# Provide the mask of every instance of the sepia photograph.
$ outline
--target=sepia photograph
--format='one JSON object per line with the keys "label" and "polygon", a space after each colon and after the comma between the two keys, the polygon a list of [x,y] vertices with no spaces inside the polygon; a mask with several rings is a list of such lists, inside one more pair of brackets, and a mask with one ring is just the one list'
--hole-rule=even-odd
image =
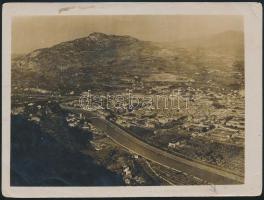
{"label": "sepia photograph", "polygon": [[9,101],[9,157],[8,186],[15,188],[70,188],[74,187],[125,188],[159,186],[169,187],[186,186],[191,187],[202,186],[245,186],[246,156],[246,117],[246,70],[245,15],[241,14],[156,14],[116,14],[98,12],[100,14],[63,14],[71,11],[91,9],[99,5],[95,4],[86,7],[66,6],[58,8],[58,14],[48,14],[15,15],[11,17],[8,35],[10,39],[10,50],[8,59],[10,64]]}

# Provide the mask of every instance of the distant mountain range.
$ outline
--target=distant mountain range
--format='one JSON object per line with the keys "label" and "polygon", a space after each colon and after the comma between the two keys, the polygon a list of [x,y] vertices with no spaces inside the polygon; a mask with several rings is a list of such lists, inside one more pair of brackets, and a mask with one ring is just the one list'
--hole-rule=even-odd
{"label": "distant mountain range", "polygon": [[[243,33],[231,31],[214,35],[209,37],[167,44],[159,44],[148,41],[142,41],[129,36],[108,35],[103,33],[91,33],[89,36],[61,43],[48,48],[39,49],[25,55],[14,56],[12,60],[12,85],[22,85],[25,87],[38,87],[52,90],[73,89],[80,89],[103,84],[107,85],[118,84],[121,78],[129,78],[137,75],[148,76],[148,74],[161,72],[170,69],[177,70],[179,59],[186,55],[178,53],[178,48],[184,48],[188,49],[203,48],[212,51],[243,57]],[[186,70],[189,70],[187,66]]]}
{"label": "distant mountain range", "polygon": [[223,53],[230,54],[243,55],[244,50],[244,36],[243,32],[237,31],[228,31],[224,32],[208,36],[201,37],[188,40],[184,40],[177,42],[177,45],[182,47],[189,48],[204,48]]}

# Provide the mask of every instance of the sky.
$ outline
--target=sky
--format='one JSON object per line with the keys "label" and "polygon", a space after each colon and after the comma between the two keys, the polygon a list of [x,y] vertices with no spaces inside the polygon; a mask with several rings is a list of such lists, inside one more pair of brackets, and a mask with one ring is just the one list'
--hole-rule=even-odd
{"label": "sky", "polygon": [[108,34],[123,35],[129,35],[137,38],[143,40],[158,42],[170,42],[209,35],[227,31],[243,31],[243,19],[241,16],[219,15],[202,16],[184,15],[157,15],[153,16],[149,15],[137,15],[132,16],[127,15],[123,16],[32,16],[14,17],[12,21],[12,53],[18,54],[22,54],[30,52],[36,49],[50,47],[58,43],[88,36],[91,32],[100,32]]}

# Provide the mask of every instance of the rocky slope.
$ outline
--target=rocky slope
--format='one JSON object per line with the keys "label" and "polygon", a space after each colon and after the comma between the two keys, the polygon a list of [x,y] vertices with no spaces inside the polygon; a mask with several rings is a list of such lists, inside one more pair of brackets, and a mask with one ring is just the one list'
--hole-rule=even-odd
{"label": "rocky slope", "polygon": [[101,88],[105,86],[110,86],[114,88],[128,83],[123,79],[129,79],[135,76],[147,77],[153,73],[166,72],[178,72],[182,71],[190,76],[196,71],[207,70],[206,66],[208,61],[201,62],[202,69],[195,67],[200,61],[192,60],[197,54],[198,47],[204,50],[203,55],[208,55],[213,53],[236,57],[239,59],[243,59],[243,34],[239,32],[227,32],[219,34],[194,40],[184,41],[178,43],[162,44],[157,44],[152,42],[139,40],[129,36],[124,36],[108,35],[101,33],[93,33],[86,37],[58,44],[49,48],[39,49],[23,56],[15,57],[12,62],[12,86],[19,85],[25,87],[37,87],[50,90],[75,90],[80,91],[90,88]]}

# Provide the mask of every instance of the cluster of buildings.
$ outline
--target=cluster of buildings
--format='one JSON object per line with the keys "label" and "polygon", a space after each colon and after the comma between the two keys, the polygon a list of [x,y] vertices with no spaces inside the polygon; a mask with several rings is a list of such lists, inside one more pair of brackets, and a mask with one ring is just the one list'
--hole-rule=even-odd
{"label": "cluster of buildings", "polygon": [[128,165],[124,164],[122,167],[122,172],[123,178],[125,182],[127,185],[131,185],[132,182],[136,182],[137,184],[142,185],[144,182],[145,184],[145,179],[143,177],[134,175],[133,176],[131,168]]}
{"label": "cluster of buildings", "polygon": [[43,116],[49,112],[49,109],[42,105],[37,103],[28,103],[22,106],[16,106],[12,107],[11,112],[12,115],[22,115],[22,114],[26,116],[28,120],[34,122],[38,124]]}
{"label": "cluster of buildings", "polygon": [[66,120],[68,124],[68,126],[72,127],[76,127],[80,125],[80,118],[82,117],[79,117],[75,114],[71,113],[70,112],[66,118]]}

